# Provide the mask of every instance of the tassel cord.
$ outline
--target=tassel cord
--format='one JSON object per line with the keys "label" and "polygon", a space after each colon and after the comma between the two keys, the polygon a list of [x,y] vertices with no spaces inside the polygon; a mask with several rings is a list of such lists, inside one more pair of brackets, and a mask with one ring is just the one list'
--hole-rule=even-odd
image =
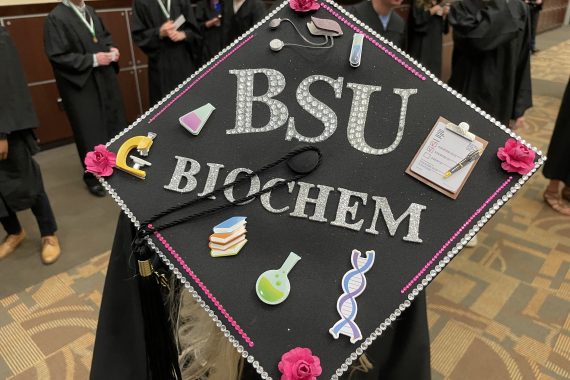
{"label": "tassel cord", "polygon": [[[202,196],[169,208],[153,216],[143,223],[137,234],[137,238],[146,238],[156,231],[160,231],[205,216],[213,214],[227,208],[232,207],[251,200],[263,194],[270,192],[287,184],[305,177],[319,167],[322,160],[322,154],[319,149],[313,146],[306,146],[292,151],[281,158],[251,173],[247,173],[246,175],[239,179],[217,188],[209,193]],[[315,151],[318,155],[318,159],[314,168],[308,172],[298,174],[286,180],[278,182],[270,187],[261,190],[253,194],[241,198],[231,202],[219,205],[209,209],[186,216],[158,226],[149,226],[153,223],[165,216],[180,210],[194,205],[213,196],[217,195],[230,188],[240,184],[251,178],[277,166],[278,165],[306,151]]]}

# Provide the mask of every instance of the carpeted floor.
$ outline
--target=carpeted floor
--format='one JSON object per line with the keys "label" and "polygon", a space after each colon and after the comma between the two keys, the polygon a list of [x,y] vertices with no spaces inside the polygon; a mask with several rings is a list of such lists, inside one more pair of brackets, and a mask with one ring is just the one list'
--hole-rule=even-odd
{"label": "carpeted floor", "polygon": [[36,379],[71,380],[88,378],[102,289],[109,256],[108,251],[71,270],[52,277],[21,292],[0,300],[0,379],[29,380]]}
{"label": "carpeted floor", "polygon": [[[428,313],[432,343],[432,369],[434,379],[484,380],[505,379],[570,379],[570,218],[556,215],[542,202],[542,193],[547,181],[538,174],[479,234],[479,246],[464,250],[428,288]],[[104,253],[73,269],[50,278],[19,293],[0,299],[0,378],[19,380],[30,379],[87,379],[89,370],[101,292],[109,253]],[[539,90],[534,97],[534,108],[527,113],[527,127],[519,133],[546,152],[559,106],[561,93],[558,89],[554,94]],[[570,40],[544,51],[533,57],[533,78],[550,88],[564,88],[570,72]]]}

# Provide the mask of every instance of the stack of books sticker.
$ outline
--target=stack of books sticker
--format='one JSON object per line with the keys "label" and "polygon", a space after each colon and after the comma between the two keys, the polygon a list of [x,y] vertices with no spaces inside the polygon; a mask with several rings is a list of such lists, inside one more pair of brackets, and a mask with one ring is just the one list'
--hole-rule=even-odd
{"label": "stack of books sticker", "polygon": [[217,257],[230,256],[237,255],[242,248],[247,242],[246,235],[246,217],[237,216],[228,219],[214,227],[213,232],[209,239],[209,247],[211,250],[211,257]]}

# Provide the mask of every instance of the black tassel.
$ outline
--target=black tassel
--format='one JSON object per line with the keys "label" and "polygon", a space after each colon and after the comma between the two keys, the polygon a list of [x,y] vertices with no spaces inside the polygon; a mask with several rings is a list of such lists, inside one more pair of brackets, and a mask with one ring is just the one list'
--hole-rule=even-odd
{"label": "black tassel", "polygon": [[152,264],[153,253],[145,242],[144,238],[137,237],[133,243],[133,252],[138,261],[138,282],[139,286],[143,319],[147,361],[147,371],[151,380],[182,380],[178,359],[178,352],[173,330],[163,299],[161,291],[161,286],[165,285],[162,280],[154,271]]}

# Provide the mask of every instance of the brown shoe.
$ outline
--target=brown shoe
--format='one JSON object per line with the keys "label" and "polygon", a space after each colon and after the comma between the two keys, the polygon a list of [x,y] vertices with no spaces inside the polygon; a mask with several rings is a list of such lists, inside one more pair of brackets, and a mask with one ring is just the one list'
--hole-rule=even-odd
{"label": "brown shoe", "polygon": [[55,235],[50,236],[46,236],[42,238],[42,245],[41,256],[42,262],[46,265],[52,264],[59,258],[61,254],[61,250],[58,239]]}
{"label": "brown shoe", "polygon": [[11,234],[7,235],[2,244],[0,244],[0,259],[2,259],[10,254],[22,243],[26,236],[25,232],[22,228],[22,231],[18,234]]}

